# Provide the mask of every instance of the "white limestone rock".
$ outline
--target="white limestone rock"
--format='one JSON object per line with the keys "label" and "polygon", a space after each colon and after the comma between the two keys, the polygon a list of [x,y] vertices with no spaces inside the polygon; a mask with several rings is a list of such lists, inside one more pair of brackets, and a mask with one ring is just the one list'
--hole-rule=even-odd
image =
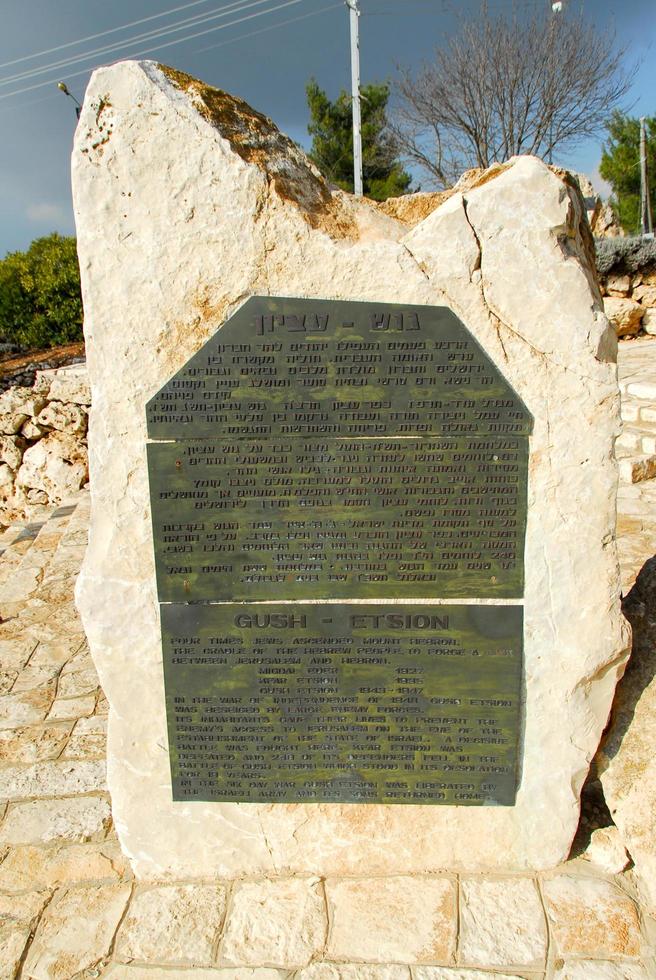
{"label": "white limestone rock", "polygon": [[65,432],[71,435],[81,435],[87,430],[87,414],[85,410],[74,404],[68,404],[58,401],[50,401],[36,418],[36,425]]}
{"label": "white limestone rock", "polygon": [[611,295],[604,299],[604,309],[609,319],[615,326],[618,337],[633,336],[639,332],[645,309],[633,299]]}
{"label": "white limestone rock", "polygon": [[88,373],[85,364],[75,364],[42,372],[37,372],[36,381],[48,389],[49,400],[54,400],[88,407],[91,403],[91,396]]}
{"label": "white limestone rock", "polygon": [[[604,315],[594,271],[593,246],[577,186],[535,158],[521,157],[471,181],[411,229],[368,202],[329,190],[297,148],[242,102],[149,62],[128,62],[96,71],[87,90],[73,157],[74,196],[83,286],[88,365],[94,402],[89,426],[92,512],[89,548],[77,588],[77,600],[109,707],[108,777],[117,832],[138,876],[235,877],[270,873],[353,876],[502,868],[546,868],[565,859],[578,824],[578,794],[598,743],[626,657],[627,631],[619,609],[620,583],[614,536],[617,474],[612,449],[619,425],[615,335]],[[251,294],[309,297],[449,306],[471,331],[536,419],[530,445],[525,605],[525,704],[519,792],[514,807],[172,803],[145,452],[145,404]]]}
{"label": "white limestone rock", "polygon": [[61,502],[64,498],[80,489],[87,480],[87,463],[85,451],[79,440],[69,433],[54,431],[25,451],[22,463],[17,475],[16,482],[17,486],[45,492],[51,502]]}

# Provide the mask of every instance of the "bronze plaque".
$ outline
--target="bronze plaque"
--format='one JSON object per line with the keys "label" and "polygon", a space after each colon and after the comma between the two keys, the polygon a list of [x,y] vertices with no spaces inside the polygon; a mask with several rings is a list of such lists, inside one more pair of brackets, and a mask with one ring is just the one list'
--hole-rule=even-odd
{"label": "bronze plaque", "polygon": [[148,404],[148,455],[158,592],[161,601],[407,597],[522,597],[523,565],[530,416],[519,398],[461,322],[446,308],[255,297],[246,303],[162,389]]}
{"label": "bronze plaque", "polygon": [[469,805],[513,804],[518,760],[522,640],[521,605],[444,604],[436,599],[522,599],[530,416],[520,399],[463,324],[447,308],[257,297],[244,304],[148,403],[148,464],[158,592],[161,608],[168,728],[174,799],[203,801],[403,803]]}
{"label": "bronze plaque", "polygon": [[377,603],[213,604],[164,604],[161,609],[173,800],[268,802],[336,802],[481,805],[510,805],[514,802],[517,772],[522,650],[522,608],[516,605],[416,604]]}

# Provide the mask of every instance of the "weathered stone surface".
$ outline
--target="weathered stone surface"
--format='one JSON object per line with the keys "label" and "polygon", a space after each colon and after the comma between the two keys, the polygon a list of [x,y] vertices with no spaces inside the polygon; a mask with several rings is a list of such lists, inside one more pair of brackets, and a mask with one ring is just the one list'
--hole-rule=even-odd
{"label": "weathered stone surface", "polygon": [[638,958],[641,951],[641,937],[639,920],[635,904],[618,888],[604,879],[586,879],[569,875],[561,875],[543,883],[543,889],[553,937],[560,955],[565,959],[569,957],[626,958]]}
{"label": "weathered stone surface", "polygon": [[19,895],[8,895],[0,892],[0,927],[11,924],[25,924],[30,925],[40,914],[51,895],[51,891],[43,890],[24,893]]}
{"label": "weathered stone surface", "polygon": [[84,450],[79,441],[74,436],[62,432],[54,431],[25,451],[22,464],[16,479],[16,486],[44,491],[52,502],[61,502],[64,498],[80,489],[88,478],[87,463]]}
{"label": "weathered stone surface", "polygon": [[646,307],[656,307],[656,285],[652,284],[640,284],[633,289],[632,298],[639,302]]}
{"label": "weathered stone surface", "polygon": [[30,766],[14,766],[0,769],[0,798],[11,800],[59,796],[67,796],[105,790],[105,764],[103,759],[92,761],[72,761],[62,762],[52,761],[40,762]]}
{"label": "weathered stone surface", "polygon": [[608,295],[613,296],[625,297],[629,295],[631,291],[631,278],[627,275],[610,275],[606,281],[606,288]]}
{"label": "weathered stone surface", "polygon": [[656,335],[656,309],[649,308],[645,310],[641,323],[643,331],[648,334],[652,335]]}
{"label": "weathered stone surface", "polygon": [[604,962],[599,960],[571,960],[555,966],[554,980],[650,980],[650,974],[640,965],[625,962],[619,963]]}
{"label": "weathered stone surface", "polygon": [[541,900],[535,883],[526,879],[476,880],[463,879],[461,883],[461,901],[460,910],[461,932],[459,948],[460,961],[467,965],[482,967],[490,966],[501,967],[511,964],[531,968],[544,966],[547,950],[547,928]]}
{"label": "weathered stone surface", "polygon": [[295,980],[411,980],[409,967],[400,965],[354,964],[315,963],[295,973]]}
{"label": "weathered stone surface", "polygon": [[131,901],[130,908],[117,936],[116,956],[119,960],[182,964],[211,965],[213,958],[213,946],[224,918],[226,902],[226,889],[220,885],[193,884],[155,888],[137,893]]}
{"label": "weathered stone surface", "polygon": [[211,969],[203,968],[176,968],[174,975],[170,968],[144,967],[136,965],[118,964],[112,964],[102,975],[104,980],[172,980],[173,975],[181,980],[288,980],[289,974],[274,969],[262,968]]}
{"label": "weathered stone surface", "polygon": [[41,891],[47,888],[52,889],[71,884],[78,884],[91,881],[114,881],[128,874],[127,863],[116,841],[84,844],[63,844],[46,848],[32,845],[15,846],[10,849],[0,867],[0,891],[12,894],[23,892],[28,889]]}
{"label": "weathered stone surface", "polygon": [[281,969],[295,969],[306,966],[322,947],[325,941],[327,926],[322,885],[315,879],[293,878],[236,884],[224,936],[219,947],[219,964],[223,966],[255,966],[264,964]]}
{"label": "weathered stone surface", "polygon": [[7,435],[14,435],[18,433],[29,417],[26,413],[13,413],[11,414],[0,414],[0,433]]}
{"label": "weathered stone surface", "polygon": [[414,968],[414,980],[521,980],[520,975],[467,969],[463,970],[440,967],[435,967],[426,966]]}
{"label": "weathered stone surface", "polygon": [[17,436],[12,436],[4,435],[0,437],[0,460],[14,471],[18,469],[22,460],[24,449],[26,444],[24,439]]}
{"label": "weathered stone surface", "polygon": [[16,844],[44,842],[58,838],[81,841],[91,839],[99,839],[103,837],[111,818],[110,806],[106,799],[98,797],[73,798],[44,800],[14,804],[10,806],[0,828],[0,843]]}
{"label": "weathered stone surface", "polygon": [[633,299],[610,296],[604,299],[604,310],[609,319],[615,326],[618,338],[638,333],[644,312],[644,308]]}
{"label": "weathered stone surface", "polygon": [[46,393],[40,389],[31,387],[12,386],[0,394],[0,415],[22,414],[26,416],[36,416],[46,404]]}
{"label": "weathered stone surface", "polygon": [[48,371],[37,372],[36,383],[46,385],[48,390],[48,396],[50,400],[87,406],[91,405],[91,395],[87,370],[85,364],[78,364]]}
{"label": "weathered stone surface", "polygon": [[82,717],[87,717],[93,714],[96,702],[96,697],[94,693],[80,697],[65,699],[59,698],[54,701],[51,709],[48,715],[48,721],[72,719],[78,719]]}
{"label": "weathered stone surface", "polygon": [[35,980],[68,980],[83,970],[92,968],[106,956],[129,897],[130,887],[125,885],[105,885],[105,886],[74,889],[55,896],[42,918],[28,953],[24,968],[24,975]]}
{"label": "weathered stone surface", "polygon": [[106,748],[106,733],[107,723],[105,718],[93,716],[88,718],[81,718],[77,723],[66,746],[65,753],[66,758],[75,758],[104,755]]}
{"label": "weathered stone surface", "polygon": [[73,435],[85,433],[87,425],[87,413],[78,406],[52,401],[40,412],[36,419],[37,425],[66,432]]}
{"label": "weathered stone surface", "polygon": [[50,708],[55,690],[54,686],[47,686],[36,690],[4,695],[0,697],[0,729],[15,729],[43,721]]}
{"label": "weathered stone surface", "polygon": [[624,602],[625,613],[633,628],[633,650],[627,671],[616,693],[610,727],[600,747],[596,760],[607,804],[624,842],[636,866],[652,908],[656,910],[656,756],[654,749],[656,742],[656,558],[650,558],[639,573],[634,586]]}
{"label": "weathered stone surface", "polygon": [[0,730],[0,763],[28,764],[58,758],[67,742],[71,729],[71,725],[65,723],[61,725],[45,725],[15,729]]}
{"label": "weathered stone surface", "polygon": [[[616,475],[612,454],[619,421],[614,362],[616,339],[603,313],[592,264],[593,252],[579,191],[536,159],[519,158],[464,186],[410,230],[369,203],[327,189],[296,147],[244,104],[150,63],[126,63],[98,70],[90,84],[77,135],[73,167],[75,208],[83,279],[89,364],[94,397],[89,440],[94,481],[90,544],[76,594],[103,688],[113,709],[109,729],[109,782],[121,841],[140,875],[236,877],[266,873],[353,875],[553,866],[566,856],[578,822],[578,794],[606,721],[626,649],[614,535]],[[515,807],[172,804],[145,454],[145,404],[249,295],[259,293],[451,306],[527,405],[535,420],[531,442],[525,588],[525,720],[520,788]],[[550,779],[544,779],[543,759],[550,759]]]}
{"label": "weathered stone surface", "polygon": [[12,980],[17,974],[18,968],[25,948],[30,937],[30,927],[10,925],[5,927],[0,927],[0,976],[5,980]]}
{"label": "weathered stone surface", "polygon": [[455,954],[457,920],[455,883],[448,879],[394,877],[382,879],[326,881],[326,892],[332,923],[326,957],[334,960],[353,961],[360,960],[379,963],[394,962],[414,964],[451,960]]}
{"label": "weathered stone surface", "polygon": [[613,875],[621,873],[630,862],[630,858],[623,843],[616,825],[595,829],[591,835],[590,842],[583,856],[608,873]]}

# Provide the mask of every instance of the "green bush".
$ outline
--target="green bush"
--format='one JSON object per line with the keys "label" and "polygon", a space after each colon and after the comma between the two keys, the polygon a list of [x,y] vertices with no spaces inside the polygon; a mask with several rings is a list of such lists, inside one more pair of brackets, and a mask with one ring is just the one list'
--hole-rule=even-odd
{"label": "green bush", "polygon": [[0,336],[3,341],[17,344],[26,349],[46,348],[81,340],[83,318],[79,271],[75,238],[54,234],[34,240],[27,251],[9,253],[0,263]]}

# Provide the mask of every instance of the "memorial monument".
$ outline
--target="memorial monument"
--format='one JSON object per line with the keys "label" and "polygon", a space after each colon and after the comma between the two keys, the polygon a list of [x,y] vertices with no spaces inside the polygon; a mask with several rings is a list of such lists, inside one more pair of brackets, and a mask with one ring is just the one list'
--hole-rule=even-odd
{"label": "memorial monument", "polygon": [[138,875],[349,874],[551,867],[566,856],[578,819],[578,797],[628,654],[614,539],[616,473],[612,448],[619,424],[614,333],[603,315],[582,199],[575,183],[531,157],[476,175],[421,219],[401,221],[376,204],[330,189],[297,147],[243,102],[161,65],[129,62],[94,73],[78,128],[73,170],[93,407],[90,431],[93,524],[76,596],[110,708],[108,775],[118,836]]}

